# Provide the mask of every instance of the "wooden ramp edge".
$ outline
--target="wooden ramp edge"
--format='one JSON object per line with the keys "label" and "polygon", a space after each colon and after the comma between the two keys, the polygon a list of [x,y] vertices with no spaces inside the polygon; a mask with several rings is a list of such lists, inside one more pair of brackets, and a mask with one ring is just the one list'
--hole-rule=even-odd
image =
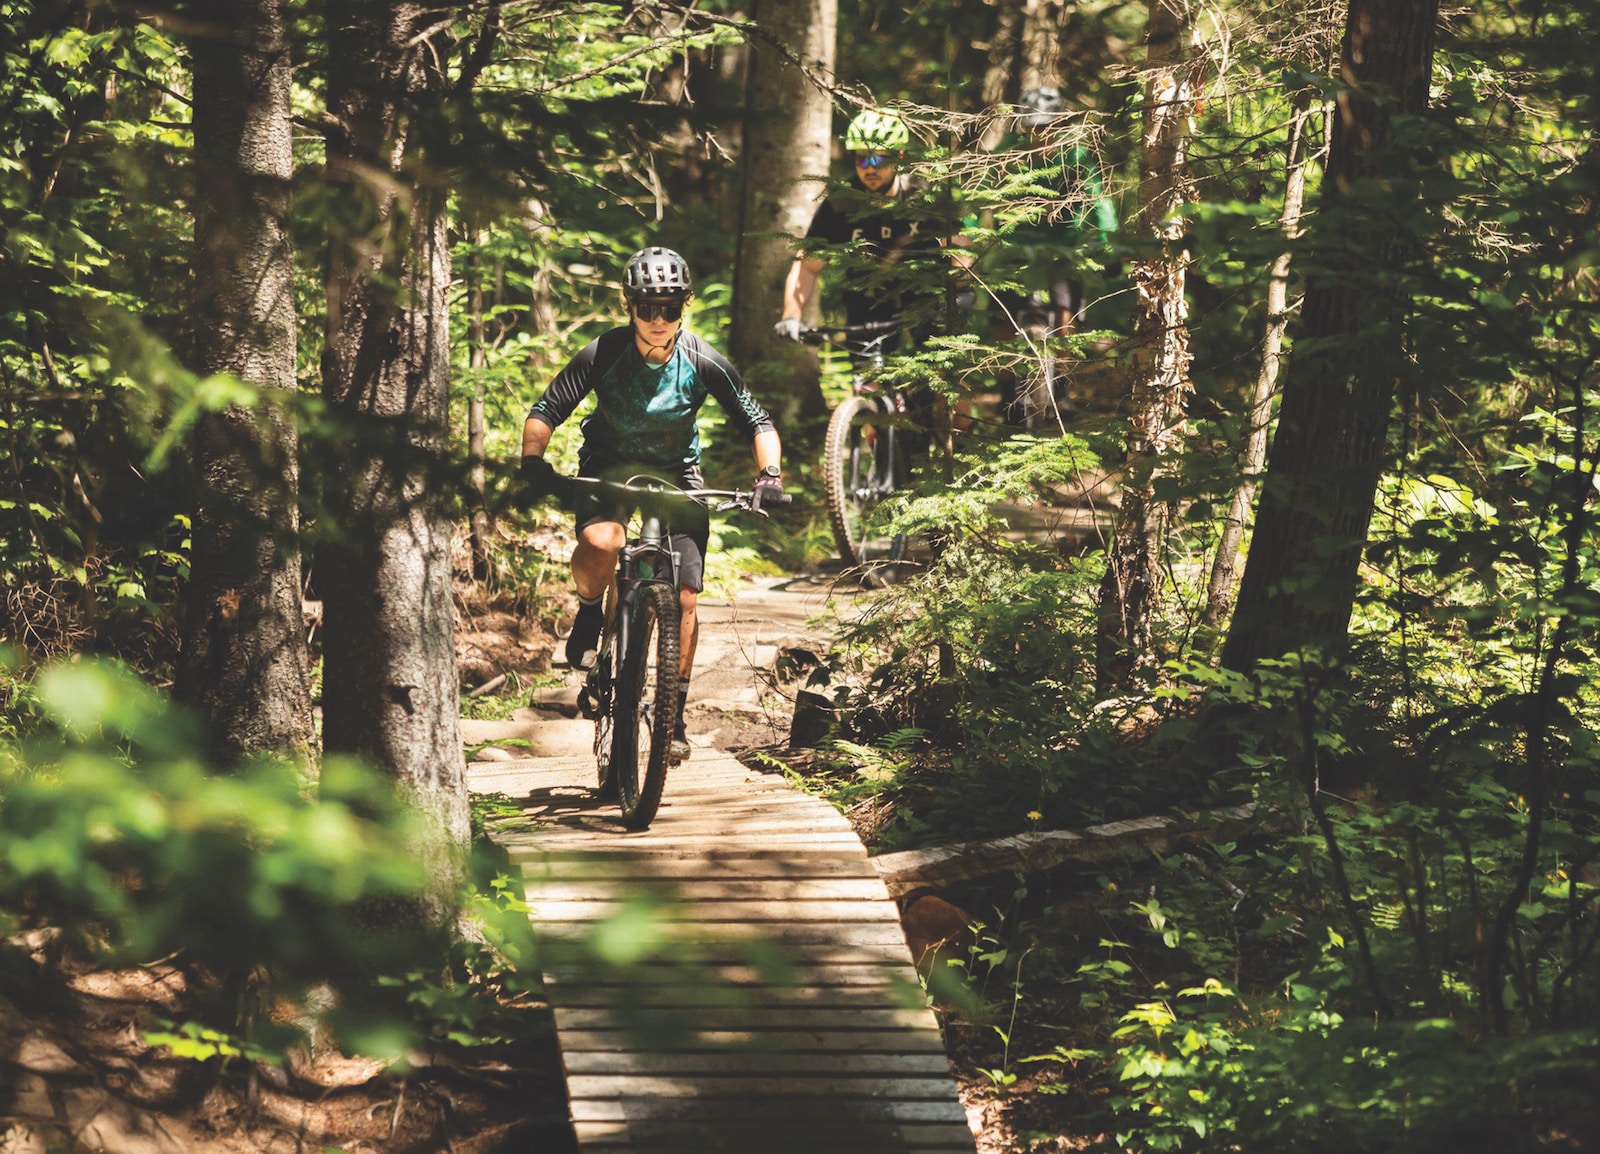
{"label": "wooden ramp edge", "polygon": [[567,1079],[572,1121],[582,1151],[720,1152],[973,1154],[975,1147],[934,1016],[921,996],[895,904],[846,819],[829,806],[714,750],[702,749],[669,774],[663,807],[648,832],[627,833],[614,809],[593,796],[593,762],[576,757],[473,766],[472,788],[518,797],[536,830],[495,835],[523,872],[533,920],[548,953],[544,963]]}

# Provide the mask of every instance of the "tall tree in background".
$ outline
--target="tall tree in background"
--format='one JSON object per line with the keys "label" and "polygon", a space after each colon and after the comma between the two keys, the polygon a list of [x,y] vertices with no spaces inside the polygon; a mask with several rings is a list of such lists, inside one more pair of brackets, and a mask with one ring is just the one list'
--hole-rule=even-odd
{"label": "tall tree in background", "polygon": [[425,171],[425,139],[446,96],[447,30],[426,5],[366,0],[334,0],[328,6],[330,132],[327,147],[327,179],[341,191],[346,214],[331,229],[327,279],[327,335],[323,385],[325,397],[354,419],[354,433],[329,465],[326,488],[339,539],[318,550],[318,571],[324,594],[324,750],[357,755],[394,775],[404,796],[426,816],[438,840],[419,851],[434,859],[435,905],[421,913],[432,924],[448,917],[469,832],[453,632],[451,522],[429,470],[445,451],[450,343],[446,296],[451,274],[444,188]]}
{"label": "tall tree in background", "polygon": [[1195,197],[1187,165],[1198,65],[1192,46],[1193,24],[1187,0],[1159,0],[1151,6],[1147,25],[1142,154],[1136,233],[1149,246],[1133,267],[1135,292],[1127,440],[1122,465],[1121,498],[1099,598],[1096,667],[1098,688],[1104,692],[1126,687],[1155,663],[1154,622],[1161,582],[1161,556],[1167,525],[1167,505],[1155,492],[1157,474],[1179,443],[1189,380],[1189,338],[1185,288],[1187,259],[1181,208]]}
{"label": "tall tree in background", "polygon": [[279,399],[295,390],[296,331],[293,257],[286,229],[292,177],[289,46],[279,0],[219,0],[193,42],[193,126],[196,172],[193,312],[199,373],[231,375],[262,390],[258,403],[230,405],[201,419],[195,450],[203,488],[194,516],[189,597],[176,692],[209,717],[212,753],[225,765],[262,750],[308,750],[313,737],[298,539],[297,430]]}
{"label": "tall tree in background", "polygon": [[748,54],[742,154],[743,182],[730,349],[734,361],[749,374],[751,387],[787,436],[826,412],[815,355],[773,335],[772,326],[781,314],[784,281],[795,254],[793,238],[803,236],[821,194],[818,182],[830,172],[832,103],[816,79],[833,76],[838,0],[756,0],[752,14],[755,25],[814,72],[813,77],[762,37],[751,37]]}
{"label": "tall tree in background", "polygon": [[1386,452],[1389,419],[1402,362],[1406,294],[1399,281],[1408,250],[1403,217],[1410,205],[1401,176],[1411,150],[1394,148],[1392,121],[1395,114],[1420,114],[1427,106],[1438,0],[1350,0],[1339,70],[1345,89],[1338,97],[1326,177],[1306,267],[1307,287],[1252,540],[1222,660],[1230,669],[1247,670],[1258,661],[1301,649],[1336,655],[1344,646],[1363,552]]}
{"label": "tall tree in background", "polygon": [[1307,136],[1312,110],[1309,91],[1298,93],[1288,126],[1285,190],[1279,222],[1286,244],[1268,268],[1266,319],[1260,363],[1247,413],[1246,438],[1241,455],[1241,476],[1233,491],[1218,542],[1201,619],[1209,629],[1219,629],[1229,614],[1236,590],[1236,563],[1260,477],[1266,463],[1272,406],[1276,393],[1290,311],[1288,286],[1292,255],[1289,245],[1301,234],[1305,184],[1308,165]]}

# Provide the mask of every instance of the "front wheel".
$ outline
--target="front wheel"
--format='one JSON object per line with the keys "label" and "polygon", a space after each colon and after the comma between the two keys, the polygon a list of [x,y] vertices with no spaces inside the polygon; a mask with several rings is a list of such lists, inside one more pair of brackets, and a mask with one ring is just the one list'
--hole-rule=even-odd
{"label": "front wheel", "polygon": [[895,562],[905,554],[906,535],[872,536],[870,518],[879,501],[905,483],[904,457],[889,426],[876,420],[880,408],[876,399],[853,395],[842,402],[830,417],[825,441],[825,479],[830,517],[839,554],[847,567],[862,568],[873,562]]}
{"label": "front wheel", "polygon": [[613,699],[613,723],[611,727],[611,778],[622,812],[624,825],[631,830],[645,830],[657,812],[664,787],[677,708],[680,639],[678,602],[675,591],[665,584],[645,583],[637,587],[631,610],[628,645]]}

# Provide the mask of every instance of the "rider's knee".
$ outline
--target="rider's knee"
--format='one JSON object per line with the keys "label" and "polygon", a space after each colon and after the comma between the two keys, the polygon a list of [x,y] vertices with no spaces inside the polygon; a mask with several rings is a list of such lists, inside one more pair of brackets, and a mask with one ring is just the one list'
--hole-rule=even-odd
{"label": "rider's knee", "polygon": [[593,550],[613,554],[620,552],[626,541],[626,529],[621,523],[607,521],[597,521],[584,526],[579,533],[579,544]]}

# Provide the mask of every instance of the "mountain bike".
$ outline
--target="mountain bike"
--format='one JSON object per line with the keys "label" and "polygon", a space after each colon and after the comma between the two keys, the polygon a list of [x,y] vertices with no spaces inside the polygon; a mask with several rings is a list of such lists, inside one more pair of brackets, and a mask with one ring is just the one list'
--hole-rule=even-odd
{"label": "mountain bike", "polygon": [[907,550],[906,534],[873,534],[873,511],[886,497],[908,486],[914,437],[910,429],[910,407],[903,391],[878,387],[877,379],[885,361],[887,344],[901,326],[893,321],[800,330],[802,343],[814,345],[830,344],[848,350],[854,363],[851,394],[831,414],[825,438],[825,486],[832,527],[839,554],[846,566],[861,570],[870,583],[876,567],[901,561]]}
{"label": "mountain bike", "polygon": [[639,475],[622,482],[580,477],[561,479],[557,494],[569,502],[586,498],[619,503],[638,513],[638,526],[620,553],[617,572],[606,596],[606,620],[596,660],[579,694],[580,710],[596,722],[594,746],[601,797],[618,801],[624,826],[633,831],[647,828],[658,810],[670,764],[673,729],[677,715],[681,635],[678,558],[671,548],[671,535],[694,519],[708,517],[707,502],[716,502],[716,510],[751,509],[752,492],[704,489],[680,490],[653,476]]}

